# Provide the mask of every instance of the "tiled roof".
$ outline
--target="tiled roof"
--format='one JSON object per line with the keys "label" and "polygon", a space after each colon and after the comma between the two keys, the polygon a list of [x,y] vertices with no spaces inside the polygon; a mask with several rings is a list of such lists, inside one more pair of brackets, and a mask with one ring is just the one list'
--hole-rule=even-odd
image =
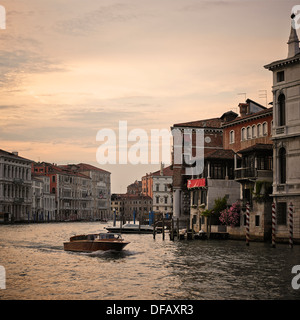
{"label": "tiled roof", "polygon": [[[171,166],[169,166],[163,169],[163,176],[173,176],[173,171]],[[155,176],[160,176],[160,170],[157,171],[153,173],[151,174]]]}
{"label": "tiled roof", "polygon": [[224,160],[231,159],[229,160],[234,159],[234,155],[235,155],[234,151],[230,149],[219,149],[215,151],[213,151],[205,156],[205,159],[222,159]]}
{"label": "tiled roof", "polygon": [[272,114],[273,110],[273,107],[268,108],[261,111],[247,115],[243,117],[240,117],[240,116],[233,120],[225,123],[221,126],[224,127],[229,126],[233,124],[249,120],[258,116],[263,116],[271,112]]}
{"label": "tiled roof", "polygon": [[81,171],[99,171],[109,173],[111,173],[107,171],[89,164],[81,163],[77,164],[73,164],[63,165],[59,165],[59,167],[72,170]]}
{"label": "tiled roof", "polygon": [[252,146],[246,148],[239,151],[237,152],[240,153],[248,153],[254,151],[263,151],[272,150],[273,148],[273,144],[263,144],[260,143],[256,144]]}
{"label": "tiled roof", "polygon": [[172,125],[175,127],[188,127],[207,128],[221,128],[221,123],[223,122],[221,118],[212,118],[210,119],[200,120],[183,123],[179,123]]}

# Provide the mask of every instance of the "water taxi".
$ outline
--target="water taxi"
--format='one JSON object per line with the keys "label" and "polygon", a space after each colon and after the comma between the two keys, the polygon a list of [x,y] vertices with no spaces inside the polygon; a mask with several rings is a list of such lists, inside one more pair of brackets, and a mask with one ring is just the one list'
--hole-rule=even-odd
{"label": "water taxi", "polygon": [[120,234],[104,233],[95,234],[77,235],[71,237],[69,242],[64,243],[64,251],[88,252],[92,252],[100,250],[106,251],[109,250],[121,251],[126,245],[131,242],[125,242]]}

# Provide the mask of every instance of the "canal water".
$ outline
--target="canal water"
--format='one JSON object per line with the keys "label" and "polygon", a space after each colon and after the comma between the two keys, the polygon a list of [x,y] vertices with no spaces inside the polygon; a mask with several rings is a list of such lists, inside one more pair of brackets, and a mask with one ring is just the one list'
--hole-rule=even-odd
{"label": "canal water", "polygon": [[111,224],[95,222],[69,222],[20,225],[0,225],[0,265],[4,267],[6,272],[6,289],[0,289],[0,299],[56,299],[142,300],[153,300],[186,299],[197,300],[206,299],[210,300],[237,299],[300,299],[300,290],[293,289],[291,282],[296,275],[291,272],[294,265],[300,265],[300,245],[290,249],[288,245],[278,244],[276,248],[272,248],[266,243],[251,243],[248,248],[243,241],[219,240],[170,241],[167,236],[165,242],[159,234],[154,241],[151,234],[122,235],[125,239],[131,242],[122,252],[96,252],[91,254],[67,252],[63,250],[63,242],[68,240],[73,234],[93,233],[105,231],[104,227]]}

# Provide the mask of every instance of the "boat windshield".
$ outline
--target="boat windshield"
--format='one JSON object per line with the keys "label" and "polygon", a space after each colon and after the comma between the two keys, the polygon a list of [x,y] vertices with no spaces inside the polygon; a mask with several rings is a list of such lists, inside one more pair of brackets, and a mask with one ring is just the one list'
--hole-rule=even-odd
{"label": "boat windshield", "polygon": [[116,239],[121,238],[121,235],[120,234],[108,233],[100,233],[99,235],[99,239]]}

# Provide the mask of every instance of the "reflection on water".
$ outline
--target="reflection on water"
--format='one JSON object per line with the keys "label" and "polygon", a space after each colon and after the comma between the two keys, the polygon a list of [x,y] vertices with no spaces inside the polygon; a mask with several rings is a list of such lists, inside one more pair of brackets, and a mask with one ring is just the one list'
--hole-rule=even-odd
{"label": "reflection on water", "polygon": [[290,286],[293,275],[290,271],[294,265],[300,264],[300,246],[295,246],[292,250],[286,245],[278,245],[275,249],[264,243],[251,243],[248,248],[243,241],[188,241],[172,242],[168,240],[163,241],[158,234],[155,241],[150,234],[122,236],[131,243],[121,252],[110,251],[87,253],[67,252],[63,250],[63,242],[68,241],[69,237],[75,234],[92,233],[103,231],[106,224],[94,223],[60,223],[0,226],[0,264],[6,268],[6,290],[0,290],[0,299],[121,299],[257,299],[300,299],[300,290],[295,290]]}

